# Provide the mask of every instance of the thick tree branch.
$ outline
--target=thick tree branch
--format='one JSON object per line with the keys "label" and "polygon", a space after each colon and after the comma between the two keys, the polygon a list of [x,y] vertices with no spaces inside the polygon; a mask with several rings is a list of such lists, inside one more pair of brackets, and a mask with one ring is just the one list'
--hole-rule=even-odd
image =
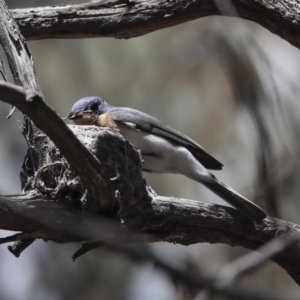
{"label": "thick tree branch", "polygon": [[26,42],[21,34],[15,21],[9,12],[4,0],[0,0],[0,41],[3,47],[8,60],[13,77],[16,84],[32,90],[39,94],[42,98],[43,97],[41,89],[38,83],[35,71],[33,64],[32,57],[28,50]]}
{"label": "thick tree branch", "polygon": [[[86,209],[92,211],[109,209],[114,206],[114,197],[111,193],[104,176],[101,174],[98,161],[93,156],[77,139],[61,119],[43,100],[42,92],[37,80],[31,55],[15,21],[10,14],[4,0],[0,0],[0,14],[1,18],[0,29],[0,40],[8,59],[15,83],[28,89],[18,88],[12,85],[3,83],[1,86],[1,100],[15,106],[33,121],[38,128],[43,131],[49,136],[64,155],[73,169],[77,172],[88,191],[87,197],[90,198]],[[34,131],[33,127],[27,131]],[[101,201],[98,200],[101,195]]]}
{"label": "thick tree branch", "polygon": [[[56,202],[41,198],[23,199],[20,197],[8,197],[0,196],[0,226],[10,230],[13,226],[15,230],[24,229],[30,231],[30,236],[38,238],[50,239],[59,242],[81,241],[88,240],[95,241],[100,240],[105,242],[110,249],[128,257],[137,262],[154,262],[156,266],[169,274],[175,281],[186,284],[189,288],[198,289],[206,287],[211,289],[229,299],[240,299],[242,294],[244,300],[273,299],[279,300],[288,299],[293,299],[286,296],[252,291],[239,290],[234,287],[230,287],[222,290],[214,286],[214,282],[205,277],[193,276],[188,272],[169,264],[155,255],[146,248],[140,249],[135,249],[127,247],[129,243],[139,243],[161,241],[165,241],[166,232],[155,227],[156,234],[145,231],[128,230],[125,223],[122,229],[117,223],[103,217],[97,217],[82,213],[77,210],[71,210]],[[212,217],[219,218],[217,211],[222,210],[226,220],[232,220],[231,226],[233,231],[238,231],[242,223],[245,229],[245,225],[242,221],[244,219],[237,211],[237,215],[241,217],[240,221],[233,220],[231,214],[235,212],[233,209],[222,207],[216,205],[181,199],[171,199],[167,198],[159,200],[164,202],[170,208],[168,212],[161,213],[158,207],[151,212],[147,211],[144,213],[158,214],[168,222],[168,218],[180,215],[183,211],[191,213],[195,220],[195,211],[186,207],[186,202],[192,203],[199,211],[197,218],[199,223],[204,222],[204,227],[210,223],[209,219],[205,216],[207,212]],[[186,236],[190,235],[190,227],[194,225],[189,222],[189,218],[187,215],[183,220],[186,229],[176,236],[171,241],[181,242],[179,236]],[[198,231],[199,240],[207,239],[208,233],[206,233],[202,236],[201,230]],[[176,209],[172,208],[172,200],[177,201],[182,204]],[[220,235],[212,228],[209,235]],[[289,252],[280,254],[285,258],[292,254]],[[254,232],[256,229],[248,223],[248,228]],[[195,240],[184,244],[198,242]],[[234,243],[235,237],[229,241]],[[263,229],[258,233],[262,234]],[[206,212],[203,216],[202,212]],[[293,225],[289,222],[289,226]]]}
{"label": "thick tree branch", "polygon": [[[253,0],[233,0],[229,1],[210,0],[189,0],[175,1],[153,0],[136,0],[132,1],[118,0],[105,1],[103,0],[79,5],[67,5],[52,7],[42,7],[26,9],[18,9],[12,10],[13,15],[21,29],[24,36],[30,40],[53,38],[76,38],[101,37],[130,38],[146,34],[150,32],[200,18],[213,15],[220,15],[220,7],[216,5],[215,1],[222,6],[222,15],[238,17],[253,21],[263,26],[299,48],[300,44],[300,13],[295,1],[289,0],[275,1]],[[235,9],[231,10],[231,3]]]}
{"label": "thick tree branch", "polygon": [[[0,229],[31,232],[31,237],[48,239],[60,242],[83,241],[102,241],[113,244],[155,242],[163,241],[188,245],[201,242],[222,243],[254,250],[276,236],[288,234],[299,234],[300,226],[289,222],[271,218],[266,219],[263,226],[254,224],[232,208],[196,201],[164,197],[153,197],[151,206],[142,206],[143,212],[141,217],[141,207],[136,206],[132,211],[123,212],[123,214],[130,215],[130,219],[125,218],[121,229],[117,221],[113,221],[83,213],[81,211],[72,209],[56,201],[35,197],[31,199],[19,197],[11,197],[0,196]],[[300,271],[299,263],[300,246],[296,244],[271,259],[277,263],[287,271],[299,285]],[[140,203],[150,200],[140,199]]]}
{"label": "thick tree branch", "polygon": [[92,210],[95,211],[95,208],[101,209],[114,207],[114,203],[112,195],[111,195],[106,182],[102,175],[99,163],[95,158],[79,141],[70,130],[59,116],[36,94],[31,91],[0,80],[0,90],[1,100],[15,106],[32,120],[38,128],[45,132],[57,146],[64,155],[72,167],[80,177],[84,184],[95,198],[99,200],[99,196],[101,196],[100,201],[95,202]]}
{"label": "thick tree branch", "polygon": [[[28,50],[26,42],[21,34],[19,29],[8,8],[4,0],[0,0],[0,41],[5,53],[13,76],[14,82],[18,85],[32,90],[39,94],[41,98],[43,98],[43,94],[38,82],[35,71],[31,54]],[[9,114],[8,118],[14,113],[15,107],[13,106]]]}

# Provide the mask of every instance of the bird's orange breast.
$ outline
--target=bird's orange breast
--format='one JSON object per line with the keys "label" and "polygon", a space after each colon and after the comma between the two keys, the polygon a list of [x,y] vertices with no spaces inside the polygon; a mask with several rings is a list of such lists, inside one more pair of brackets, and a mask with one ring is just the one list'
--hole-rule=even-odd
{"label": "bird's orange breast", "polygon": [[109,112],[105,112],[107,113],[102,114],[99,116],[98,116],[96,124],[101,127],[106,127],[114,129],[116,129],[118,128],[112,117]]}

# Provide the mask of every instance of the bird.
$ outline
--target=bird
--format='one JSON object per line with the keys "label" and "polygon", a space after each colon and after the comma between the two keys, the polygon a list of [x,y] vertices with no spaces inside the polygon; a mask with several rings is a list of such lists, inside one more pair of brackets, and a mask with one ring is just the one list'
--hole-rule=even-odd
{"label": "bird", "polygon": [[249,219],[255,222],[260,222],[267,217],[266,213],[257,205],[240,194],[217,178],[214,174],[210,173],[209,170],[221,170],[224,165],[205,151],[199,144],[189,137],[147,114],[134,109],[123,107],[115,107],[109,104],[101,98],[96,96],[90,96],[78,100],[73,106],[66,119],[72,120],[77,125],[94,125],[118,130],[125,139],[140,149],[143,161],[143,171],[154,173],[166,173],[181,174],[203,185],[209,189],[243,214]]}

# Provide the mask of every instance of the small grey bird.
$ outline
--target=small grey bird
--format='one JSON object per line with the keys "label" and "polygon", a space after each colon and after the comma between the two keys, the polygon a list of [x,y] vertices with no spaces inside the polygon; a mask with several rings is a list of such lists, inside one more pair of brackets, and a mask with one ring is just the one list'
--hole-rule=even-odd
{"label": "small grey bird", "polygon": [[167,173],[182,174],[193,180],[202,184],[208,188],[242,213],[250,219],[258,222],[266,217],[266,213],[258,206],[238,193],[215,177],[206,169],[215,170],[221,170],[223,166],[220,162],[207,153],[200,145],[190,138],[176,130],[154,118],[140,111],[128,108],[111,106],[99,97],[86,97],[76,102],[67,118],[74,121],[78,125],[94,125],[118,129],[124,138],[140,149],[144,160],[143,171],[158,173]]}

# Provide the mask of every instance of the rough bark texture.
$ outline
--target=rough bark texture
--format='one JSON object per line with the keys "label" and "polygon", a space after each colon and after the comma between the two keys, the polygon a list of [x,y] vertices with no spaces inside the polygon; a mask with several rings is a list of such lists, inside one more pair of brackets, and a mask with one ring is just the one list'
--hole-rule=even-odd
{"label": "rough bark texture", "polygon": [[25,37],[30,40],[53,38],[76,38],[101,37],[130,38],[199,18],[214,15],[219,15],[239,17],[256,22],[299,48],[300,44],[300,7],[298,2],[293,0],[272,1],[258,0],[233,0],[229,1],[211,0],[188,0],[176,1],[154,0],[136,0],[132,1],[118,0],[98,1],[77,5],[64,5],[53,7],[44,7],[12,10],[12,13]]}
{"label": "rough bark texture", "polygon": [[[27,47],[27,45],[23,37],[20,33],[19,29],[15,21],[7,11],[8,10],[4,2],[1,0],[0,7],[0,42],[3,47],[9,63],[13,76],[15,83],[26,88],[29,88],[37,93],[42,97],[43,97],[41,89],[38,84],[36,75],[32,60],[32,57]],[[18,58],[16,61],[16,57]]]}
{"label": "rough bark texture", "polygon": [[[128,142],[123,140],[117,133],[92,126],[71,126],[72,130],[83,144],[99,159],[102,172],[108,174],[118,201],[114,209],[106,216],[84,212],[86,204],[85,189],[75,172],[71,171],[66,160],[47,136],[43,134],[35,135],[32,142],[35,147],[26,157],[22,173],[23,188],[31,193],[21,196],[0,197],[0,228],[26,232],[33,238],[50,239],[59,242],[82,241],[102,241],[116,244],[122,242],[135,243],[163,241],[188,245],[201,242],[222,243],[254,250],[274,237],[289,234],[299,234],[300,226],[295,224],[276,219],[268,218],[260,224],[254,224],[235,209],[196,201],[156,196],[146,184],[141,174],[141,166],[139,153]],[[273,259],[288,272],[296,282],[300,283],[300,246],[295,245]],[[33,173],[33,165],[37,171]]]}

